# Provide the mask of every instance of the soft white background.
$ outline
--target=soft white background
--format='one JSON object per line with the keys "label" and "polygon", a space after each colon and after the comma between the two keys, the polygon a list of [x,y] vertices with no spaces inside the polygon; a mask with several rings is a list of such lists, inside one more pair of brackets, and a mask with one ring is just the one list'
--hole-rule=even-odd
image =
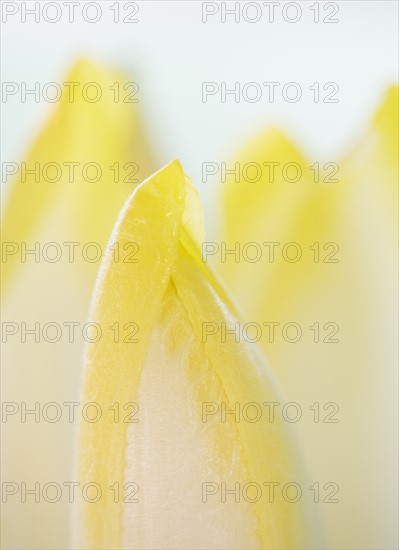
{"label": "soft white background", "polygon": [[[298,142],[313,161],[335,161],[356,138],[380,101],[386,86],[397,81],[397,40],[398,6],[396,1],[358,1],[339,1],[338,24],[314,23],[314,12],[308,8],[315,2],[300,2],[303,17],[296,23],[288,23],[282,18],[283,1],[276,9],[275,23],[269,23],[266,8],[260,21],[251,24],[242,19],[237,25],[231,15],[223,25],[220,14],[208,18],[209,23],[202,24],[202,1],[154,1],[140,2],[139,24],[113,23],[112,2],[101,1],[103,16],[97,24],[84,22],[78,8],[76,22],[69,23],[66,7],[60,22],[51,24],[40,17],[40,23],[34,23],[32,15],[22,24],[20,13],[10,17],[2,29],[2,81],[27,82],[63,82],[72,63],[78,56],[85,55],[126,69],[131,79],[140,82],[140,104],[152,141],[156,147],[160,166],[177,157],[200,188],[205,202],[212,203],[212,190],[200,185],[202,161],[228,160],[253,132],[271,125],[281,126]],[[18,161],[52,106],[45,102],[35,103],[31,96],[25,104],[17,94],[3,103],[3,161]],[[297,81],[304,89],[303,99],[293,105],[283,101],[280,94],[272,105],[265,99],[255,103],[229,101],[223,105],[217,95],[205,103],[201,101],[202,81],[251,82],[278,81],[282,83]],[[309,86],[316,82],[336,81],[340,87],[338,104],[313,103]],[[319,2],[322,17],[329,12],[323,9],[327,2]]]}

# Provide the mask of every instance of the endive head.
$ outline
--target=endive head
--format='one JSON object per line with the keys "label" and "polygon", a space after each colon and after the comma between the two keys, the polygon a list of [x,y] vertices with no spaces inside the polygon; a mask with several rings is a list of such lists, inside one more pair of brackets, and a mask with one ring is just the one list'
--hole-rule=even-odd
{"label": "endive head", "polygon": [[290,483],[305,488],[295,448],[281,421],[266,415],[254,422],[252,413],[241,414],[248,403],[263,405],[277,400],[267,369],[257,355],[234,337],[228,337],[223,341],[207,337],[205,327],[216,327],[224,323],[231,328],[236,320],[234,308],[201,257],[199,244],[203,239],[202,209],[195,189],[175,160],[139,186],[124,205],[111,238],[111,244],[118,241],[120,249],[133,242],[138,253],[134,262],[117,262],[110,247],[104,260],[94,295],[91,319],[103,327],[102,338],[87,348],[82,401],[96,403],[103,413],[98,423],[82,422],[79,435],[78,471],[80,484],[96,483],[100,495],[97,502],[81,502],[76,515],[76,543],[81,548],[265,548],[306,548],[313,536],[312,521],[306,511],[303,498],[296,500],[281,491]]}

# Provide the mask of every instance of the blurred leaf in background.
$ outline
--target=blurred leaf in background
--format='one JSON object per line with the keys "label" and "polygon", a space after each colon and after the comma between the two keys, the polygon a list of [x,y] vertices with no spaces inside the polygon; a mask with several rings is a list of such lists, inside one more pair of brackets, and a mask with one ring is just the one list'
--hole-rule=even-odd
{"label": "blurred leaf in background", "polygon": [[[69,84],[69,94],[63,94],[43,130],[35,141],[5,194],[2,236],[3,329],[6,322],[9,333],[3,351],[3,401],[16,403],[3,426],[3,468],[8,480],[24,481],[30,489],[37,482],[44,484],[51,480],[61,484],[72,479],[74,430],[81,408],[75,408],[75,422],[69,423],[69,409],[64,402],[79,402],[82,349],[90,333],[85,331],[89,305],[101,258],[120,208],[135,186],[154,170],[153,158],[141,125],[138,104],[125,102],[127,75],[83,59],[77,62],[65,79]],[[20,499],[9,499],[2,517],[7,526],[3,529],[4,545],[8,548],[67,548],[70,536],[70,525],[68,517],[68,500],[64,498],[56,505],[43,501],[37,504],[32,496],[23,504]],[[43,418],[43,405],[56,402],[62,410],[62,418],[54,424]],[[36,402],[40,404],[38,424],[34,414],[27,415],[25,424],[23,408],[34,410]],[[94,102],[86,100],[95,96],[99,89],[101,93],[100,101]],[[90,84],[86,98],[81,90]],[[129,251],[121,251],[121,262]],[[25,335],[25,329],[37,332]],[[25,172],[36,169],[37,175]]]}
{"label": "blurred leaf in background", "polygon": [[[361,548],[393,547],[396,511],[394,481],[396,446],[389,434],[396,427],[395,398],[396,378],[397,230],[398,140],[398,87],[392,87],[387,92],[385,100],[362,137],[345,158],[324,170],[321,163],[317,179],[315,162],[305,158],[295,145],[278,130],[270,130],[250,141],[229,165],[239,164],[241,175],[227,174],[225,183],[221,183],[221,217],[219,239],[210,250],[210,258],[243,309],[245,322],[256,323],[264,329],[258,342],[267,357],[287,400],[299,403],[305,413],[297,428],[311,474],[317,479],[335,480],[340,483],[342,498],[339,504],[322,508],[332,548]],[[317,424],[309,408],[315,403],[325,410]],[[258,180],[254,181],[255,170],[250,166],[269,167]],[[363,526],[365,516],[379,519],[365,530]],[[227,250],[239,250],[236,261],[235,254],[222,255],[222,242]],[[323,422],[331,412],[334,423]],[[364,493],[365,497],[360,503],[357,496]],[[273,162],[274,174],[270,177]]]}

